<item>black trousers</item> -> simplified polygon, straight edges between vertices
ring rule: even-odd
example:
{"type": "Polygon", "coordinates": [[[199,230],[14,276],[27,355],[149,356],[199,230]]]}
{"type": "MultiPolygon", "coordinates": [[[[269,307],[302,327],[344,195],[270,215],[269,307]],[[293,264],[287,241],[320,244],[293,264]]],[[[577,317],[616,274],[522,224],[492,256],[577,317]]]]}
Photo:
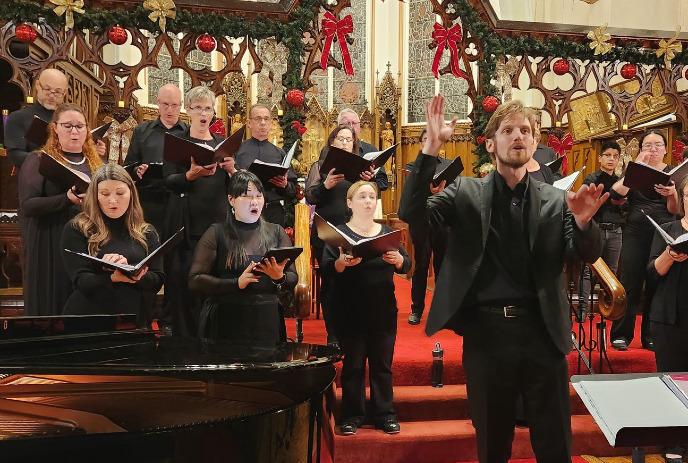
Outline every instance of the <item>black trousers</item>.
{"type": "Polygon", "coordinates": [[[655,352],[657,371],[662,372],[683,372],[688,371],[688,320],[683,320],[680,313],[677,325],[669,325],[655,322],[651,322],[655,352]]]}
{"type": "Polygon", "coordinates": [[[466,374],[469,409],[476,432],[479,463],[507,463],[510,457],[515,425],[515,404],[519,394],[523,396],[526,416],[530,429],[531,443],[538,463],[561,463],[570,462],[571,448],[571,433],[568,376],[568,367],[565,355],[559,351],[551,340],[539,314],[515,318],[506,318],[502,315],[479,314],[464,327],[463,364],[466,374]]]}
{"type": "Polygon", "coordinates": [[[198,335],[199,298],[188,288],[188,278],[197,239],[192,239],[190,244],[185,239],[172,251],[166,257],[164,261],[164,270],[166,274],[163,309],[161,319],[163,324],[170,325],[175,336],[194,337],[198,335]]]}
{"type": "Polygon", "coordinates": [[[336,342],[338,337],[331,308],[331,304],[329,304],[330,292],[330,287],[328,279],[322,271],[322,258],[324,250],[324,242],[315,236],[311,235],[311,241],[312,251],[320,267],[320,277],[319,302],[322,309],[322,313],[327,333],[327,342],[336,342]]]}
{"type": "Polygon", "coordinates": [[[445,227],[417,227],[409,226],[409,231],[414,249],[414,272],[412,278],[411,296],[412,301],[411,311],[422,316],[425,306],[425,299],[427,287],[427,279],[431,256],[432,254],[433,267],[436,278],[439,273],[444,255],[446,250],[447,240],[447,233],[445,227]]]}
{"type": "Polygon", "coordinates": [[[341,413],[342,421],[349,420],[361,424],[367,416],[378,424],[389,418],[396,418],[393,402],[393,389],[392,362],[397,329],[396,315],[390,330],[385,332],[363,333],[355,335],[350,333],[342,334],[339,339],[340,345],[344,355],[341,378],[342,388],[342,408],[341,413]],[[365,381],[366,359],[368,363],[370,390],[370,405],[366,414],[365,397],[365,381]]]}
{"type": "Polygon", "coordinates": [[[627,307],[624,317],[613,322],[611,330],[611,340],[624,338],[630,343],[634,336],[636,315],[642,312],[641,336],[643,340],[652,338],[649,319],[650,303],[657,285],[646,280],[647,268],[653,235],[652,231],[643,230],[627,227],[624,231],[622,248],[620,258],[618,275],[620,282],[626,291],[627,307]]]}

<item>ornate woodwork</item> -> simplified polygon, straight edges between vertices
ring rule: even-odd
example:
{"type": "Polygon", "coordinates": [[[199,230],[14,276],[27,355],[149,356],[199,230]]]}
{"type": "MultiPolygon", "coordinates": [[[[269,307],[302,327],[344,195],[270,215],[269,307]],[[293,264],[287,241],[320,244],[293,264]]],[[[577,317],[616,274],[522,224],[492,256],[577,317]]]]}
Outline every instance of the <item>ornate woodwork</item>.
{"type": "Polygon", "coordinates": [[[15,210],[0,210],[0,288],[22,287],[23,250],[23,246],[20,233],[17,214],[15,210]]]}
{"type": "MultiPolygon", "coordinates": [[[[395,80],[390,70],[390,64],[388,63],[387,70],[381,80],[377,73],[378,81],[376,85],[375,120],[375,130],[377,145],[380,149],[384,148],[385,137],[392,136],[391,144],[399,142],[401,137],[401,126],[400,122],[401,110],[401,87],[395,80]],[[390,128],[386,128],[388,123],[390,128]]],[[[392,156],[385,166],[388,175],[389,189],[382,193],[382,208],[385,215],[395,215],[399,204],[396,199],[397,179],[402,175],[403,167],[398,161],[399,157],[399,149],[396,154],[392,156]]]]}

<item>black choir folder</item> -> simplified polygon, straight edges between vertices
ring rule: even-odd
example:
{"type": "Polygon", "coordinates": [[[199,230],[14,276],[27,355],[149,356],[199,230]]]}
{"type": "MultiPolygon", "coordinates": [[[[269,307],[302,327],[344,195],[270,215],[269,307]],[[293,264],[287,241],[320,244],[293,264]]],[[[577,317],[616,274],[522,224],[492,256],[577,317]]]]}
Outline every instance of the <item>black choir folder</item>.
{"type": "Polygon", "coordinates": [[[397,230],[374,237],[366,238],[356,241],[349,237],[318,214],[314,213],[314,222],[317,231],[318,237],[326,243],[335,248],[341,247],[347,252],[356,257],[360,257],[367,258],[380,256],[388,251],[394,250],[398,250],[401,244],[401,230],[397,230]]]}
{"type": "Polygon", "coordinates": [[[442,181],[446,181],[446,185],[449,185],[451,183],[463,172],[464,168],[461,158],[457,157],[443,169],[439,172],[434,175],[432,182],[433,186],[438,186],[442,181]]]}
{"type": "Polygon", "coordinates": [[[565,156],[560,156],[562,157],[559,157],[553,161],[552,161],[545,163],[546,166],[550,168],[553,173],[557,172],[561,169],[564,157],[565,156]]]}
{"type": "Polygon", "coordinates": [[[106,261],[100,258],[92,256],[86,253],[73,251],[65,248],[64,251],[78,256],[88,261],[102,265],[104,268],[112,271],[119,270],[124,274],[130,277],[137,275],[147,263],[157,256],[162,256],[172,249],[182,240],[184,227],[182,227],[172,236],[138,263],[134,265],[130,264],[118,264],[106,261]]]}
{"type": "Polygon", "coordinates": [[[140,179],[136,173],[137,168],[142,164],[147,164],[148,167],[143,175],[143,180],[162,179],[163,175],[163,162],[155,162],[143,163],[137,161],[123,166],[135,182],[140,179]]]}
{"type": "Polygon", "coordinates": [[[165,133],[164,142],[164,160],[179,164],[185,164],[189,163],[192,156],[197,164],[205,166],[221,161],[226,157],[233,157],[242,143],[245,130],[245,125],[233,134],[218,144],[215,148],[176,136],[168,132],[165,133]]]}
{"type": "Polygon", "coordinates": [[[688,174],[688,159],[668,172],[661,171],[644,164],[637,163],[633,161],[630,162],[626,170],[623,183],[627,188],[637,191],[649,198],[658,198],[659,194],[654,189],[654,185],[669,185],[672,180],[678,186],[683,178],[688,174]]]}
{"type": "MultiPolygon", "coordinates": [[[[48,125],[50,124],[39,117],[35,115],[25,135],[26,140],[27,140],[38,146],[43,146],[47,140],[48,136],[48,125]]],[[[92,130],[91,133],[92,137],[96,142],[104,137],[105,134],[113,122],[108,122],[92,130]]]]}
{"type": "Polygon", "coordinates": [[[361,179],[360,174],[365,171],[371,169],[375,170],[384,165],[395,152],[398,143],[383,151],[378,151],[367,153],[362,157],[342,149],[331,146],[328,147],[327,155],[320,169],[320,174],[326,176],[331,169],[335,168],[335,174],[343,174],[346,180],[353,183],[361,179]]]}
{"type": "Polygon", "coordinates": [[[85,193],[90,183],[90,177],[84,173],[71,168],[57,160],[44,151],[40,151],[39,173],[44,177],[52,181],[57,184],[65,190],[75,187],[77,194],[85,193]]]}
{"type": "Polygon", "coordinates": [[[291,165],[291,161],[294,155],[299,140],[296,140],[286,155],[281,163],[268,163],[255,159],[248,168],[248,170],[256,175],[264,183],[265,183],[275,176],[285,176],[291,165]]]}
{"type": "Polygon", "coordinates": [[[285,268],[289,267],[303,251],[303,247],[278,247],[269,249],[263,256],[258,258],[255,262],[259,263],[266,259],[271,259],[269,258],[274,257],[277,263],[279,263],[285,260],[289,260],[285,266],[285,268]]]}
{"type": "Polygon", "coordinates": [[[684,233],[676,238],[672,238],[661,226],[643,211],[643,212],[655,228],[660,235],[671,248],[676,252],[681,253],[688,254],[688,233],[684,233]]]}

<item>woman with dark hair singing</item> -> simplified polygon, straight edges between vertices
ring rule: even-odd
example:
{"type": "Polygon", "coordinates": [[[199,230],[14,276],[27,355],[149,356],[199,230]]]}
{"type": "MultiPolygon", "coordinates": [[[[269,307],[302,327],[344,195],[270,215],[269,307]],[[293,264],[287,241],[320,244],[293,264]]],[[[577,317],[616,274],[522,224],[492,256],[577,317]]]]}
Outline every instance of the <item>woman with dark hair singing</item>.
{"type": "Polygon", "coordinates": [[[61,104],[54,111],[52,120],[48,127],[48,138],[41,151],[30,153],[22,165],[18,178],[19,208],[25,259],[24,272],[24,307],[26,315],[56,315],[61,313],[65,303],[71,292],[71,281],[64,271],[60,238],[65,224],[80,211],[82,200],[74,188],[66,188],[42,175],[39,168],[41,156],[50,156],[62,164],[89,176],[103,163],[98,155],[82,108],[72,104],[61,104]]]}
{"type": "MultiPolygon", "coordinates": [[[[64,227],[61,248],[83,253],[114,263],[135,265],[159,246],[159,237],[153,226],[145,222],[137,191],[131,178],[124,168],[109,163],[97,170],[84,198],[83,211],[64,227]]],[[[133,276],[127,276],[121,271],[106,271],[97,263],[91,263],[70,252],[63,251],[65,267],[75,289],[64,307],[64,314],[100,314],[137,313],[139,326],[148,325],[153,297],[162,286],[164,279],[160,258],[153,258],[150,267],[144,266],[139,273],[133,276]]]]}
{"type": "Polygon", "coordinates": [[[280,290],[292,290],[297,282],[297,274],[292,264],[285,268],[286,261],[278,262],[273,258],[260,261],[261,257],[271,248],[292,246],[291,242],[281,225],[266,222],[261,216],[264,204],[264,188],[258,177],[247,171],[236,171],[228,183],[228,198],[231,208],[225,223],[215,223],[202,236],[196,247],[189,277],[189,288],[205,296],[201,315],[199,336],[226,339],[237,343],[256,345],[272,345],[280,341],[280,328],[281,320],[278,308],[278,297],[280,290]]]}

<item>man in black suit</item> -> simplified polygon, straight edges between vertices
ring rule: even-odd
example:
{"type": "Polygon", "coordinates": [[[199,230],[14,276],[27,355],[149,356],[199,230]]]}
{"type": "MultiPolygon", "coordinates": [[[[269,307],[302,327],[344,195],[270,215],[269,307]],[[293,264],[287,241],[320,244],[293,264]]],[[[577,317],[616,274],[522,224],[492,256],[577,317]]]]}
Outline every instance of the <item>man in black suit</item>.
{"type": "Polygon", "coordinates": [[[470,414],[476,431],[478,454],[481,463],[506,463],[510,457],[515,423],[514,409],[517,395],[523,394],[533,449],[539,463],[570,463],[571,433],[566,355],[571,347],[569,308],[563,283],[564,260],[571,254],[589,262],[596,260],[601,252],[600,232],[592,218],[609,194],[603,194],[602,186],[582,186],[576,193],[564,192],[544,183],[530,181],[525,166],[535,150],[535,114],[516,100],[500,106],[492,116],[485,130],[487,151],[496,156],[496,171],[481,179],[461,177],[441,192],[429,198],[429,186],[434,173],[438,150],[451,135],[455,121],[447,125],[444,120],[444,98],[436,95],[427,107],[427,140],[408,178],[399,209],[400,219],[410,222],[449,226],[448,249],[438,280],[426,327],[428,336],[445,327],[463,335],[463,364],[466,374],[470,414]]]}

